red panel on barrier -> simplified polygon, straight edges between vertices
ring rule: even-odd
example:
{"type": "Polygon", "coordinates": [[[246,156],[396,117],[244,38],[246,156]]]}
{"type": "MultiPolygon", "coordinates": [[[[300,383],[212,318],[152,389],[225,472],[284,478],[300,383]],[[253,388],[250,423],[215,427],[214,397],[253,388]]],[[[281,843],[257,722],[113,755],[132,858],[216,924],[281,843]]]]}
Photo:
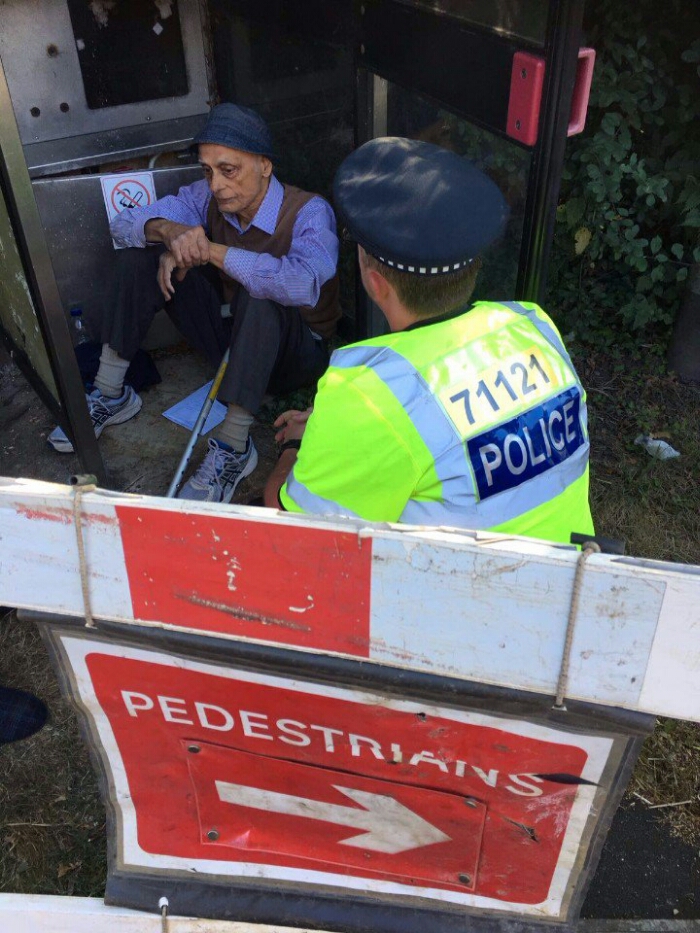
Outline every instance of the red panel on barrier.
{"type": "Polygon", "coordinates": [[[96,650],[85,657],[93,688],[118,746],[107,754],[119,774],[121,757],[128,792],[117,789],[117,799],[127,799],[123,855],[128,864],[239,875],[279,877],[343,886],[343,878],[378,878],[402,884],[406,890],[418,886],[483,896],[502,902],[538,904],[546,899],[558,867],[566,876],[571,855],[561,852],[578,790],[575,783],[586,762],[585,740],[547,727],[476,713],[439,709],[318,684],[206,666],[154,654],[155,662],[125,645],[118,653],[136,652],[132,658],[96,650]],[[377,836],[372,825],[379,812],[388,822],[377,836]],[[567,774],[568,785],[545,776],[567,774]]]}
{"type": "Polygon", "coordinates": [[[117,506],[134,614],[136,618],[217,633],[233,634],[272,642],[367,657],[369,653],[369,614],[372,541],[348,533],[190,514],[117,506]]]}

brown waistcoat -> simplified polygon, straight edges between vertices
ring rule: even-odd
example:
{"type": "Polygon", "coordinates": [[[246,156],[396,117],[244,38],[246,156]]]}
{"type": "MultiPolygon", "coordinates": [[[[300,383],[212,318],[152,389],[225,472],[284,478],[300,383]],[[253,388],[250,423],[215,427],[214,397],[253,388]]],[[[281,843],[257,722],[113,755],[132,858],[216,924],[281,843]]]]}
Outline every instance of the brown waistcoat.
{"type": "MultiPolygon", "coordinates": [[[[268,234],[255,227],[251,227],[242,235],[227,221],[218,209],[215,199],[211,199],[208,210],[207,221],[211,239],[216,243],[260,253],[267,253],[277,258],[285,256],[291,247],[293,227],[299,211],[314,195],[292,186],[284,185],[284,194],[274,233],[268,234]]],[[[313,307],[299,307],[300,312],[307,325],[315,332],[326,338],[333,336],[336,323],[340,316],[338,272],[322,286],[317,304],[313,307]]],[[[225,302],[234,302],[239,283],[221,271],[225,302]]]]}

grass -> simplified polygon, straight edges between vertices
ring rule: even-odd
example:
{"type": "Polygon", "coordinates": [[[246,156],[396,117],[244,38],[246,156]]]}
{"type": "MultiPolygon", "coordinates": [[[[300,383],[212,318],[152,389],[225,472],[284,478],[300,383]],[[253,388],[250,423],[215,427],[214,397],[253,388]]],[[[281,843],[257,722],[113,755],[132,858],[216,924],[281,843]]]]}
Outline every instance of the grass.
{"type": "MultiPolygon", "coordinates": [[[[579,349],[575,361],[589,394],[591,453],[591,502],[598,533],[627,540],[626,554],[652,559],[700,565],[700,387],[681,384],[675,377],[664,373],[655,357],[635,362],[579,349]],[[681,453],[679,458],[662,461],[655,459],[634,442],[640,433],[663,439],[681,453]]],[[[652,736],[645,742],[628,792],[655,807],[678,835],[692,844],[700,841],[700,724],[660,719],[652,736]]]]}
{"type": "Polygon", "coordinates": [[[639,363],[623,372],[616,371],[607,360],[590,356],[582,363],[579,359],[578,366],[589,395],[592,474],[591,499],[597,529],[601,532],[626,539],[628,555],[700,565],[700,434],[697,429],[700,410],[700,387],[682,385],[674,377],[656,372],[656,365],[639,363]],[[663,461],[656,460],[634,442],[641,433],[665,440],[681,453],[680,458],[663,461]]]}
{"type": "MultiPolygon", "coordinates": [[[[591,496],[598,532],[627,539],[627,554],[662,560],[700,564],[700,388],[684,386],[660,371],[654,358],[634,365],[573,346],[577,366],[588,389],[592,445],[591,496]],[[682,453],[680,459],[656,461],[633,441],[641,432],[663,437],[682,453]]],[[[34,626],[18,621],[13,611],[0,618],[0,683],[33,691],[48,703],[52,720],[39,734],[25,741],[0,748],[0,891],[91,896],[102,896],[106,875],[105,814],[72,709],[62,700],[42,642],[34,626]]],[[[653,735],[646,742],[627,794],[645,806],[654,806],[679,836],[693,843],[700,839],[700,725],[661,719],[653,735]]],[[[305,408],[310,399],[302,394],[271,404],[260,419],[270,424],[285,407],[305,408]]]]}
{"type": "Polygon", "coordinates": [[[62,698],[45,649],[37,629],[31,624],[19,622],[14,612],[7,612],[0,622],[0,683],[33,692],[44,700],[50,711],[50,721],[42,730],[24,741],[0,747],[0,890],[5,892],[95,896],[103,896],[106,876],[106,841],[104,808],[99,797],[96,777],[90,765],[73,710],[62,698]]]}

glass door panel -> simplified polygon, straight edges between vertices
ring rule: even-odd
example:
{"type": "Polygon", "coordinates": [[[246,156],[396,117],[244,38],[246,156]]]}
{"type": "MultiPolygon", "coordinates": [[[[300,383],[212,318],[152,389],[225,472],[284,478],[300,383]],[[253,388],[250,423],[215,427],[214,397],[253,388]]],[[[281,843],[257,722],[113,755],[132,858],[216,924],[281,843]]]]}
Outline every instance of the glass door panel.
{"type": "Polygon", "coordinates": [[[547,0],[482,0],[398,0],[408,5],[422,7],[436,13],[449,15],[474,25],[481,26],[501,35],[517,37],[540,45],[544,44],[547,20],[548,6],[547,0]]]}
{"type": "MultiPolygon", "coordinates": [[[[358,142],[388,134],[422,138],[453,150],[476,162],[500,186],[511,209],[506,233],[484,258],[486,264],[478,286],[478,297],[539,301],[543,297],[578,58],[584,0],[364,0],[360,7],[358,62],[358,142]]],[[[374,307],[360,297],[359,315],[369,333],[377,333],[383,324],[374,307]]]]}
{"type": "Polygon", "coordinates": [[[396,84],[387,81],[387,113],[386,134],[424,140],[455,152],[470,160],[491,177],[503,193],[509,206],[509,219],[503,235],[482,257],[484,262],[475,293],[475,299],[511,299],[516,290],[529,176],[532,153],[513,142],[474,125],[425,98],[396,84]]]}

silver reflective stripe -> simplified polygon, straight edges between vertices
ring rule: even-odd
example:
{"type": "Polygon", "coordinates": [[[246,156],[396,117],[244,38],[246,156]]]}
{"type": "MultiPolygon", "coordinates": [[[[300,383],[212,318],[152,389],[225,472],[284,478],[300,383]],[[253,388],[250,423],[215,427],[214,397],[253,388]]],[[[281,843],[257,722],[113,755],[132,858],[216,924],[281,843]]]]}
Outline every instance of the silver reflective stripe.
{"type": "Polygon", "coordinates": [[[579,388],[581,397],[580,406],[580,420],[584,433],[584,437],[588,438],[587,411],[587,406],[585,401],[583,388],[578,379],[578,375],[569,355],[562,341],[550,325],[539,318],[534,310],[526,308],[517,302],[498,302],[518,314],[525,316],[540,332],[550,344],[563,358],[576,379],[576,383],[579,388]]]}
{"type": "Polygon", "coordinates": [[[373,361],[375,357],[380,356],[385,352],[386,347],[362,346],[349,346],[351,347],[341,348],[336,350],[332,353],[329,366],[344,369],[355,367],[366,366],[372,367],[373,361]]]}
{"type": "Polygon", "coordinates": [[[564,491],[584,474],[588,464],[589,445],[587,441],[569,458],[556,466],[516,487],[479,502],[474,497],[466,508],[449,502],[410,500],[398,520],[400,523],[448,526],[471,529],[488,528],[516,518],[551,500],[564,491]]]}
{"type": "Polygon", "coordinates": [[[556,351],[561,355],[573,373],[576,372],[567,350],[560,338],[549,324],[539,318],[534,310],[525,307],[517,302],[497,302],[501,305],[518,314],[527,318],[539,331],[556,351]]]}
{"type": "Polygon", "coordinates": [[[362,366],[371,370],[393,394],[410,419],[431,454],[437,476],[441,483],[443,498],[459,509],[468,509],[475,495],[467,453],[461,436],[433,394],[425,379],[410,361],[389,347],[369,346],[362,347],[358,346],[336,351],[330,365],[341,369],[362,366]]]}
{"type": "Polygon", "coordinates": [[[362,516],[337,503],[314,494],[303,484],[295,478],[293,472],[286,482],[286,492],[299,508],[308,513],[319,515],[328,515],[361,518],[362,516]]]}

